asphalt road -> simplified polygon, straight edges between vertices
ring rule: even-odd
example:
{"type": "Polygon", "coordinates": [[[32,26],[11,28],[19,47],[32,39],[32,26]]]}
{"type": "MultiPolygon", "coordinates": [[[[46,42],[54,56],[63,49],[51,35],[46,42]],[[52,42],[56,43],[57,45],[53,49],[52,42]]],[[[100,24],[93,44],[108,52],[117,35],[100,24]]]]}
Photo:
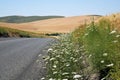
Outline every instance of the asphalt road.
{"type": "Polygon", "coordinates": [[[42,61],[42,57],[44,54],[45,53],[44,50],[48,48],[49,44],[53,42],[53,39],[49,38],[22,38],[20,39],[7,40],[3,41],[5,40],[0,41],[0,80],[37,80],[39,75],[39,80],[43,76],[44,72],[43,68],[42,68],[44,64],[43,59],[42,61]]]}

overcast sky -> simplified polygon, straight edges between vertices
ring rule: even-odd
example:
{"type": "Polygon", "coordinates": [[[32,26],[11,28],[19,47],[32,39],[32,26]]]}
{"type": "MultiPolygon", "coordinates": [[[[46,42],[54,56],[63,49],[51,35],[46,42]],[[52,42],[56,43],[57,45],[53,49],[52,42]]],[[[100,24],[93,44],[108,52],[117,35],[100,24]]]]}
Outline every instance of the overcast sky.
{"type": "Polygon", "coordinates": [[[41,16],[50,15],[54,15],[69,16],[86,15],[92,14],[103,15],[108,15],[113,13],[120,12],[120,0],[0,0],[0,16],[17,15],[29,16],[36,15],[41,16]]]}

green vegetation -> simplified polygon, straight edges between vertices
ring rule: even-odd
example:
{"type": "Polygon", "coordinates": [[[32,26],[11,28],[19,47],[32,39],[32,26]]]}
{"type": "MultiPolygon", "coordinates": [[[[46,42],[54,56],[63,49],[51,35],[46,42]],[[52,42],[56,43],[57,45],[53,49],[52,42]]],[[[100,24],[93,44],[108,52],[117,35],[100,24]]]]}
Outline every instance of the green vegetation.
{"type": "Polygon", "coordinates": [[[45,35],[43,34],[39,34],[25,31],[14,29],[2,27],[0,27],[0,37],[45,37],[45,35]]]}
{"type": "Polygon", "coordinates": [[[91,25],[86,29],[85,34],[84,36],[83,34],[83,45],[84,45],[87,52],[86,54],[89,55],[91,55],[91,58],[89,59],[91,67],[100,73],[100,78],[103,79],[101,78],[106,78],[108,80],[110,79],[115,80],[120,79],[119,74],[120,76],[120,70],[119,72],[120,64],[119,66],[120,62],[120,36],[119,32],[110,26],[110,22],[107,20],[102,20],[97,24],[91,23],[91,25]]]}
{"type": "Polygon", "coordinates": [[[27,16],[29,17],[21,16],[7,16],[5,17],[0,17],[0,22],[4,22],[13,23],[22,23],[35,21],[40,20],[50,19],[55,18],[63,18],[65,16],[27,16]]]}
{"type": "Polygon", "coordinates": [[[69,35],[65,35],[64,37],[63,35],[59,43],[54,46],[48,50],[48,52],[49,56],[45,58],[47,59],[44,60],[47,60],[47,65],[48,73],[47,80],[49,79],[53,80],[51,79],[59,80],[68,79],[73,80],[73,76],[75,76],[76,75],[81,77],[81,72],[77,70],[80,70],[84,67],[80,66],[82,63],[82,58],[79,56],[83,55],[78,53],[83,52],[83,50],[79,48],[79,44],[78,46],[73,46],[75,45],[70,38],[71,36],[70,34],[68,38],[67,36],[69,35]]]}
{"type": "Polygon", "coordinates": [[[47,75],[45,80],[94,80],[93,78],[97,77],[98,80],[120,80],[120,32],[116,29],[112,22],[108,19],[102,19],[97,23],[92,22],[91,24],[87,25],[86,24],[81,26],[73,32],[69,34],[64,35],[60,38],[58,43],[53,46],[49,49],[48,50],[48,56],[45,58],[47,70],[48,75],[47,75]]]}
{"type": "Polygon", "coordinates": [[[44,34],[47,36],[59,36],[63,33],[46,33],[48,34],[44,34]]]}

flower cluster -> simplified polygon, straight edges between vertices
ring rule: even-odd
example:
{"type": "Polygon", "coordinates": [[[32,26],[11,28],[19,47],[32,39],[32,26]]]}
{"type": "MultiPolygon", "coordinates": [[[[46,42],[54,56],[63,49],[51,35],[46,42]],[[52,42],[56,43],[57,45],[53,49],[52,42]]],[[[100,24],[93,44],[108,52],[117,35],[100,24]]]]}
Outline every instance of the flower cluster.
{"type": "Polygon", "coordinates": [[[82,64],[83,57],[82,53],[84,52],[82,47],[81,47],[78,45],[77,45],[73,42],[72,41],[70,38],[72,36],[68,35],[63,35],[65,36],[61,37],[60,42],[59,42],[52,47],[48,49],[48,54],[49,56],[45,59],[47,63],[46,66],[47,64],[47,70],[48,72],[47,79],[52,80],[75,80],[79,79],[80,80],[82,77],[82,71],[81,71],[83,67],[83,62],[82,64]]]}

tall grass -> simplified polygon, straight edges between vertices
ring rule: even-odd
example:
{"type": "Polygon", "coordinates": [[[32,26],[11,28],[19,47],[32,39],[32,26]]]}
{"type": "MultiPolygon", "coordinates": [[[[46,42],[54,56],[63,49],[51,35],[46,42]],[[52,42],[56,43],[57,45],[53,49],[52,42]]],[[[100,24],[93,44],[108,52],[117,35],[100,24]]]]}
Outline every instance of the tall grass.
{"type": "Polygon", "coordinates": [[[91,77],[95,77],[99,80],[120,80],[120,35],[119,31],[115,28],[113,26],[110,21],[111,20],[106,19],[102,19],[97,23],[92,22],[91,24],[87,25],[83,25],[79,28],[77,29],[73,32],[69,34],[62,36],[58,43],[49,49],[48,50],[48,57],[44,60],[46,60],[46,63],[48,74],[46,78],[46,80],[95,80],[91,77]],[[97,73],[96,77],[92,75],[95,74],[97,73]]]}
{"type": "Polygon", "coordinates": [[[90,62],[91,60],[91,67],[92,65],[93,69],[96,69],[100,74],[100,78],[104,78],[103,77],[108,79],[109,78],[114,79],[112,80],[116,79],[114,80],[120,79],[119,74],[120,76],[120,69],[119,71],[120,65],[120,35],[118,31],[113,28],[112,27],[110,24],[111,23],[107,20],[102,20],[97,24],[91,23],[87,29],[86,28],[85,35],[83,37],[85,49],[86,49],[88,55],[91,55],[90,62]],[[114,73],[115,70],[115,75],[114,73]],[[116,76],[113,76],[114,75],[116,76]]]}

